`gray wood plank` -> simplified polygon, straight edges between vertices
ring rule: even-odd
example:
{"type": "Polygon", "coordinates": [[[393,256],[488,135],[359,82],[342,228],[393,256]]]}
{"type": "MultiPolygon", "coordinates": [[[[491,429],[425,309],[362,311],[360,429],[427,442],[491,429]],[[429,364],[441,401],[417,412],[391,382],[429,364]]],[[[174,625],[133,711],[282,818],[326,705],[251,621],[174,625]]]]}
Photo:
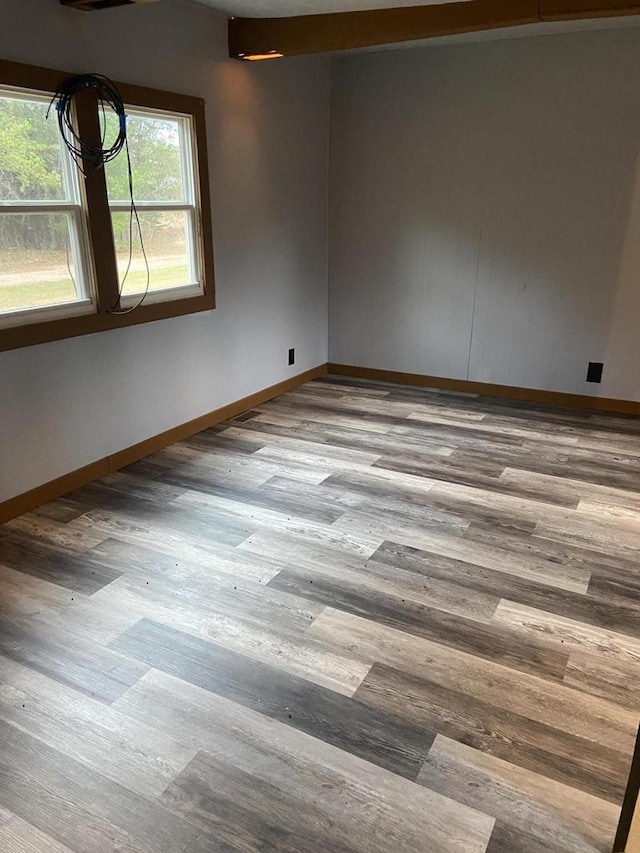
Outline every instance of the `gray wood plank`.
{"type": "Polygon", "coordinates": [[[174,735],[159,731],[149,724],[142,725],[100,700],[52,680],[36,671],[0,656],[0,719],[17,727],[53,749],[139,794],[152,798],[159,796],[195,755],[195,750],[174,735]]]}
{"type": "Polygon", "coordinates": [[[103,564],[91,554],[80,554],[40,542],[27,541],[18,535],[5,530],[0,533],[0,564],[15,569],[75,591],[90,594],[101,588],[120,576],[121,572],[103,564]]]}
{"type": "Polygon", "coordinates": [[[337,844],[350,844],[359,837],[365,846],[359,853],[388,853],[389,849],[402,853],[422,853],[426,840],[430,853],[484,853],[494,823],[493,819],[321,740],[227,699],[153,669],[115,704],[119,709],[144,723],[148,720],[170,732],[179,720],[181,731],[190,744],[215,756],[218,761],[252,776],[258,785],[264,783],[279,789],[281,809],[288,803],[304,801],[304,812],[323,814],[323,822],[316,835],[333,837],[337,844]]]}
{"type": "Polygon", "coordinates": [[[98,698],[111,702],[137,681],[146,670],[145,666],[113,651],[81,638],[70,632],[59,629],[55,633],[44,626],[34,624],[26,617],[12,618],[5,614],[0,621],[0,654],[46,675],[53,679],[98,698]]]}
{"type": "Polygon", "coordinates": [[[619,809],[610,803],[482,752],[438,735],[418,778],[418,782],[497,819],[488,850],[517,853],[611,853],[619,809]]]}
{"type": "Polygon", "coordinates": [[[286,569],[269,582],[269,586],[288,591],[312,601],[319,602],[426,639],[430,639],[448,646],[499,662],[521,671],[533,673],[560,680],[563,676],[569,655],[540,639],[529,638],[525,640],[519,632],[510,630],[496,630],[497,624],[486,624],[481,621],[452,614],[408,599],[404,600],[375,590],[338,579],[318,577],[311,582],[286,569]]]}
{"type": "Polygon", "coordinates": [[[133,853],[229,853],[239,853],[239,848],[230,846],[186,821],[179,820],[164,808],[91,770],[15,727],[0,720],[0,771],[3,783],[0,787],[0,804],[37,829],[78,853],[111,853],[117,849],[133,853]]]}
{"type": "Polygon", "coordinates": [[[355,698],[375,708],[396,714],[411,724],[425,726],[449,737],[503,759],[616,804],[620,803],[624,794],[630,763],[630,755],[592,742],[495,706],[490,703],[380,664],[375,664],[356,692],[355,698]]]}
{"type": "Polygon", "coordinates": [[[242,704],[404,776],[414,779],[434,737],[434,733],[423,727],[404,724],[395,716],[362,706],[338,694],[295,676],[284,673],[264,663],[260,664],[235,652],[144,618],[109,645],[112,648],[134,657],[144,663],[242,704]]]}
{"type": "MultiPolygon", "coordinates": [[[[640,615],[638,609],[620,596],[615,600],[603,590],[602,594],[598,594],[599,587],[590,581],[588,595],[562,589],[527,578],[523,578],[438,554],[386,541],[372,557],[371,562],[394,566],[415,573],[424,578],[427,585],[431,579],[447,580],[453,585],[459,585],[466,589],[475,590],[481,595],[490,594],[571,618],[596,626],[640,637],[640,615]]],[[[516,540],[511,552],[516,565],[519,553],[544,553],[536,540],[531,537],[516,540]]],[[[571,562],[571,555],[564,558],[552,548],[548,558],[550,565],[557,566],[558,574],[562,573],[564,565],[571,562]]],[[[498,537],[501,548],[508,551],[513,539],[505,534],[498,537]]],[[[594,562],[584,558],[578,562],[576,557],[575,565],[590,572],[594,562]]]]}
{"type": "Polygon", "coordinates": [[[344,840],[315,805],[303,796],[291,796],[278,787],[228,763],[208,753],[200,752],[168,788],[162,797],[162,802],[178,816],[187,818],[205,830],[220,835],[233,844],[240,844],[243,850],[274,851],[281,853],[356,853],[371,849],[370,842],[360,831],[355,838],[344,840]]]}

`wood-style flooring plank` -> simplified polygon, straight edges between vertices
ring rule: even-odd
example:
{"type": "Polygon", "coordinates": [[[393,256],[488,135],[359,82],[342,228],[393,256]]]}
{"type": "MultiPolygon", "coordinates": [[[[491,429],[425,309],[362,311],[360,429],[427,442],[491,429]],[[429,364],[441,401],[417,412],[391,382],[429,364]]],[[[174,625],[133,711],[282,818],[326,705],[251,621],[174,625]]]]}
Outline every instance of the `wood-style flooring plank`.
{"type": "MultiPolygon", "coordinates": [[[[563,447],[562,449],[538,442],[527,441],[520,447],[494,448],[491,454],[491,459],[507,468],[560,477],[566,472],[567,464],[571,463],[572,478],[590,485],[599,485],[619,489],[633,489],[640,473],[640,457],[630,454],[616,454],[563,447]]],[[[485,458],[481,448],[475,449],[466,448],[454,452],[450,458],[452,463],[464,459],[467,463],[481,464],[485,458]]]]}
{"type": "Polygon", "coordinates": [[[637,528],[630,530],[621,529],[619,525],[607,524],[597,524],[589,517],[574,519],[570,526],[561,521],[553,522],[546,521],[539,523],[536,527],[536,535],[553,541],[586,548],[598,553],[618,555],[625,561],[635,559],[640,548],[640,534],[637,528]]]}
{"type": "MultiPolygon", "coordinates": [[[[640,616],[633,600],[617,598],[603,590],[600,595],[593,585],[593,573],[586,594],[559,588],[555,585],[495,570],[476,564],[386,541],[374,554],[368,563],[389,565],[418,575],[427,587],[433,582],[444,581],[471,590],[476,590],[482,602],[483,596],[492,595],[600,627],[636,635],[640,630],[640,616]]],[[[555,569],[561,576],[567,565],[589,573],[597,562],[564,554],[557,554],[551,549],[547,554],[550,570],[555,569]]],[[[533,537],[524,537],[515,542],[512,550],[514,565],[518,563],[519,551],[530,552],[542,556],[545,550],[533,537]]],[[[500,540],[505,551],[514,540],[504,533],[500,540]]]]}
{"type": "Polygon", "coordinates": [[[0,720],[0,805],[37,829],[77,853],[110,853],[115,850],[139,853],[236,853],[238,848],[231,847],[186,821],[179,820],[160,805],[129,790],[46,745],[14,726],[0,720]]]}
{"type": "Polygon", "coordinates": [[[3,613],[0,623],[0,654],[87,694],[110,702],[119,696],[145,672],[147,667],[112,650],[79,637],[71,631],[60,629],[53,631],[45,625],[35,624],[27,617],[11,616],[3,613]]]}
{"type": "Polygon", "coordinates": [[[217,543],[204,549],[190,549],[186,543],[181,553],[174,553],[173,549],[166,549],[163,542],[143,544],[125,538],[112,536],[92,548],[91,554],[123,575],[165,581],[170,585],[174,582],[196,587],[201,583],[227,583],[231,580],[247,583],[266,583],[279,572],[279,564],[271,557],[254,555],[217,543]]]}
{"type": "MultiPolygon", "coordinates": [[[[322,814],[322,826],[317,827],[316,836],[334,838],[337,844],[356,844],[356,853],[388,853],[389,849],[404,853],[422,853],[426,840],[430,853],[484,853],[494,822],[493,818],[472,810],[340,748],[235,702],[157,671],[151,671],[116,703],[117,708],[141,721],[150,720],[156,726],[171,731],[177,718],[188,741],[229,765],[254,777],[257,783],[279,788],[282,803],[303,799],[311,814],[322,814]]],[[[277,842],[272,849],[280,851],[277,842]]]]}
{"type": "Polygon", "coordinates": [[[223,498],[248,505],[253,510],[260,508],[292,514],[301,519],[306,519],[316,522],[330,524],[342,515],[343,507],[333,506],[308,488],[308,483],[304,480],[296,493],[293,487],[299,481],[287,480],[292,485],[291,489],[277,489],[277,476],[269,478],[262,482],[243,489],[234,484],[230,486],[228,478],[224,483],[217,482],[200,469],[193,471],[181,471],[162,476],[162,481],[179,485],[193,492],[201,492],[207,495],[223,498]]]}
{"type": "Polygon", "coordinates": [[[201,546],[223,544],[234,546],[243,541],[252,529],[245,519],[230,516],[221,512],[212,517],[200,511],[194,506],[185,506],[181,501],[183,495],[168,503],[133,496],[114,490],[105,490],[99,498],[94,492],[86,505],[84,514],[67,525],[73,530],[95,530],[112,535],[123,533],[144,543],[158,543],[168,548],[177,547],[189,537],[201,546]]]}
{"type": "Polygon", "coordinates": [[[622,752],[567,733],[548,725],[531,720],[482,700],[381,664],[375,664],[356,692],[355,698],[373,708],[397,715],[411,725],[423,726],[507,761],[616,804],[620,802],[625,790],[630,764],[631,752],[622,752]]]}
{"type": "Polygon", "coordinates": [[[83,513],[83,508],[64,498],[59,498],[33,510],[32,515],[39,518],[46,519],[57,522],[65,523],[77,517],[83,513]]]}
{"type": "Polygon", "coordinates": [[[0,624],[5,613],[9,619],[22,620],[45,634],[70,633],[82,641],[91,641],[99,647],[117,636],[136,621],[121,608],[105,609],[96,597],[70,591],[57,585],[0,565],[0,624]]]}
{"type": "Polygon", "coordinates": [[[505,853],[610,853],[619,810],[615,805],[465,745],[438,734],[417,781],[446,796],[450,796],[470,807],[496,818],[496,824],[488,850],[505,853]]]}
{"type": "Polygon", "coordinates": [[[307,636],[315,637],[337,652],[351,655],[371,666],[377,662],[492,705],[499,711],[503,710],[536,721],[581,738],[628,753],[632,750],[640,718],[640,707],[633,709],[622,707],[615,700],[595,695],[589,696],[568,687],[566,674],[563,684],[515,671],[509,667],[445,646],[440,643],[413,637],[402,631],[327,607],[307,630],[307,636]]]}
{"type": "Polygon", "coordinates": [[[379,454],[357,449],[335,447],[326,440],[322,442],[306,441],[302,439],[270,433],[267,437],[261,432],[254,430],[250,422],[241,426],[230,426],[219,435],[221,439],[240,440],[255,448],[255,455],[259,458],[268,458],[270,450],[280,450],[283,455],[287,451],[286,458],[296,459],[298,453],[305,457],[316,457],[325,466],[348,467],[355,464],[365,466],[375,463],[379,459],[379,454]]]}
{"type": "Polygon", "coordinates": [[[622,708],[627,708],[637,713],[640,708],[640,660],[616,660],[607,654],[597,652],[580,650],[571,651],[563,680],[566,685],[576,690],[590,695],[604,698],[610,702],[614,702],[622,708]]]}
{"type": "MultiPolygon", "coordinates": [[[[106,538],[107,534],[67,523],[49,519],[30,512],[5,523],[0,530],[0,534],[14,534],[30,542],[34,541],[41,542],[49,546],[58,546],[64,549],[82,553],[100,543],[106,538]]],[[[76,516],[71,522],[80,516],[76,516]]]]}
{"type": "Polygon", "coordinates": [[[0,564],[23,572],[77,592],[91,594],[120,576],[120,572],[112,569],[86,553],[80,554],[40,542],[28,541],[8,531],[0,531],[0,564]]]}
{"type": "Polygon", "coordinates": [[[331,525],[298,518],[295,515],[262,508],[254,508],[238,502],[199,493],[191,492],[179,499],[187,507],[192,507],[217,513],[227,512],[250,517],[247,521],[247,533],[239,547],[243,547],[255,535],[259,535],[265,530],[269,536],[273,533],[292,535],[303,544],[307,541],[321,542],[348,552],[369,556],[379,547],[384,537],[378,532],[366,532],[358,531],[353,534],[346,534],[331,525]]]}
{"type": "Polygon", "coordinates": [[[209,753],[200,752],[162,796],[163,803],[177,815],[188,818],[206,831],[215,830],[233,843],[240,843],[243,849],[259,850],[276,849],[285,853],[354,853],[365,848],[362,832],[344,842],[326,821],[321,810],[302,796],[291,796],[278,787],[228,763],[209,753]]]}
{"type": "Polygon", "coordinates": [[[640,639],[604,628],[598,627],[566,617],[506,600],[502,600],[494,613],[493,621],[519,631],[522,637],[544,636],[555,641],[557,645],[563,644],[569,654],[576,649],[591,651],[604,658],[611,658],[615,662],[629,662],[633,664],[640,662],[640,639]]]}
{"type": "Polygon", "coordinates": [[[302,580],[295,572],[284,570],[270,582],[269,586],[288,591],[313,601],[337,608],[413,635],[510,666],[515,669],[558,680],[563,676],[569,655],[543,639],[532,638],[525,640],[519,632],[510,630],[497,630],[498,625],[460,616],[410,600],[388,595],[373,588],[338,579],[326,579],[319,577],[312,582],[302,580]]]}
{"type": "MultiPolygon", "coordinates": [[[[275,668],[301,677],[312,683],[323,686],[346,696],[352,696],[368,671],[370,666],[348,654],[337,654],[303,633],[314,614],[294,612],[296,620],[287,617],[293,612],[294,600],[288,601],[286,595],[280,596],[280,606],[270,619],[265,608],[255,615],[240,608],[240,615],[228,603],[228,597],[183,596],[179,591],[167,591],[163,586],[133,578],[126,578],[111,585],[94,598],[95,603],[111,612],[125,610],[130,625],[145,617],[181,630],[275,668]]],[[[124,629],[108,639],[113,641],[124,629]]]]}
{"type": "Polygon", "coordinates": [[[428,519],[445,520],[459,519],[466,526],[474,522],[484,522],[500,529],[512,527],[532,533],[540,517],[538,512],[533,520],[515,511],[510,512],[487,501],[484,505],[453,498],[445,499],[439,494],[437,482],[427,489],[422,478],[406,475],[402,478],[390,476],[386,480],[378,476],[380,469],[333,473],[323,481],[321,491],[336,494],[360,496],[361,506],[372,502],[379,506],[409,508],[412,512],[428,519]]]}
{"type": "Polygon", "coordinates": [[[171,782],[194,757],[195,751],[173,735],[155,730],[151,725],[142,725],[110,706],[6,658],[0,657],[0,719],[20,729],[45,744],[134,792],[152,799],[160,795],[171,782]]]}
{"type": "MultiPolygon", "coordinates": [[[[559,589],[581,593],[587,592],[593,566],[577,559],[570,559],[562,555],[559,549],[550,551],[537,544],[535,540],[530,542],[526,534],[520,539],[509,536],[507,531],[500,530],[492,542],[482,541],[480,535],[472,538],[465,535],[456,537],[442,533],[424,532],[420,550],[446,558],[450,558],[521,579],[525,579],[559,589]]],[[[510,584],[510,578],[505,576],[505,584],[510,584]]],[[[411,543],[399,543],[411,547],[411,543]]]]}
{"type": "MultiPolygon", "coordinates": [[[[577,507],[582,500],[610,502],[631,509],[640,509],[640,493],[635,489],[619,489],[598,484],[590,484],[579,480],[572,476],[573,472],[571,466],[567,465],[567,472],[562,476],[555,476],[506,467],[500,478],[504,485],[515,491],[519,489],[529,490],[541,495],[548,493],[555,495],[566,505],[577,507]]],[[[634,438],[634,443],[638,445],[638,451],[640,454],[640,441],[634,438]]]]}
{"type": "Polygon", "coordinates": [[[403,457],[428,451],[433,455],[448,457],[454,452],[455,448],[435,439],[428,444],[424,439],[417,441],[411,436],[400,436],[391,432],[391,426],[354,418],[345,418],[330,414],[323,414],[318,418],[315,412],[306,413],[293,406],[288,410],[288,415],[281,414],[283,406],[279,406],[275,413],[268,411],[261,412],[251,424],[252,431],[283,434],[312,441],[328,441],[334,447],[375,452],[382,456],[390,455],[403,457]]]}
{"type": "Polygon", "coordinates": [[[405,724],[392,715],[362,706],[339,694],[224,648],[215,644],[144,618],[109,645],[141,662],[272,717],[408,778],[414,779],[435,734],[426,729],[405,724]]]}
{"type": "Polygon", "coordinates": [[[266,587],[268,580],[276,575],[280,569],[273,566],[269,560],[249,553],[235,551],[230,553],[222,546],[211,556],[209,563],[185,560],[150,549],[113,539],[99,546],[102,558],[116,561],[116,566],[127,562],[131,568],[114,588],[113,595],[110,587],[98,600],[107,601],[111,598],[117,608],[117,590],[137,590],[146,594],[150,613],[156,606],[169,605],[172,601],[180,608],[194,608],[194,619],[204,610],[269,628],[274,626],[294,632],[304,631],[311,620],[321,612],[322,607],[304,599],[266,587]]]}
{"type": "Polygon", "coordinates": [[[281,571],[268,581],[269,589],[284,589],[286,573],[297,575],[296,595],[314,599],[313,584],[334,584],[343,589],[349,589],[363,597],[370,596],[372,603],[381,596],[401,609],[402,604],[426,605],[448,613],[487,622],[492,617],[501,598],[496,590],[485,592],[476,589],[471,592],[445,578],[429,579],[391,564],[358,558],[340,559],[337,554],[333,560],[331,550],[318,547],[305,548],[298,545],[288,550],[286,540],[264,536],[249,538],[243,545],[243,551],[261,554],[263,549],[279,548],[281,571]]]}
{"type": "Polygon", "coordinates": [[[221,488],[229,484],[247,489],[254,488],[264,483],[273,476],[283,475],[292,480],[298,480],[312,486],[322,481],[329,473],[319,468],[296,463],[285,455],[281,460],[271,462],[255,455],[256,446],[251,454],[240,454],[227,451],[225,438],[222,434],[213,454],[210,445],[193,447],[185,443],[170,446],[162,451],[164,466],[157,476],[169,479],[172,474],[202,474],[208,479],[212,486],[221,488]]]}
{"type": "Polygon", "coordinates": [[[0,807],[0,849],[14,853],[72,853],[69,847],[60,843],[7,810],[0,807]]]}

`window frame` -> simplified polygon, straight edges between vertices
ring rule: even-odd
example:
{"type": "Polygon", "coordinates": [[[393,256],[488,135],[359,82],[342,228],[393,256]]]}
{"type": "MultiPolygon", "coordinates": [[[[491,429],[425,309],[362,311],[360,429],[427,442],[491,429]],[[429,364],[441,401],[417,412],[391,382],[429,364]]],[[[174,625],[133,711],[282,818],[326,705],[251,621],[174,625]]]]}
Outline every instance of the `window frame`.
{"type": "MultiPolygon", "coordinates": [[[[54,303],[20,309],[0,314],[0,330],[8,328],[70,316],[75,316],[95,312],[95,289],[86,217],[86,202],[79,172],[60,139],[60,175],[65,197],[49,199],[0,200],[0,216],[11,215],[60,215],[68,217],[71,221],[69,229],[69,247],[75,269],[75,277],[80,279],[82,295],[73,301],[54,303]]],[[[42,104],[46,108],[49,102],[48,94],[0,84],[0,97],[42,104]]]]}
{"type": "MultiPolygon", "coordinates": [[[[202,261],[198,249],[200,237],[198,193],[196,185],[194,164],[197,158],[197,150],[193,117],[188,114],[165,111],[160,112],[148,108],[126,105],[128,116],[133,119],[137,117],[153,119],[158,118],[177,121],[180,140],[180,170],[183,180],[183,187],[186,191],[182,200],[172,201],[145,201],[140,194],[136,193],[135,204],[136,210],[142,217],[149,212],[179,212],[186,215],[187,249],[188,270],[195,275],[187,282],[157,289],[151,288],[145,298],[146,303],[149,303],[202,294],[202,282],[203,278],[202,261]]],[[[142,290],[122,293],[120,306],[125,310],[137,304],[142,294],[142,290]]],[[[129,201],[109,199],[109,206],[112,216],[117,213],[130,213],[131,205],[129,201]]]]}
{"type": "MultiPolygon", "coordinates": [[[[115,83],[125,104],[131,107],[189,116],[193,130],[193,151],[192,162],[195,193],[195,223],[198,233],[193,236],[202,276],[202,290],[195,294],[182,295],[177,288],[166,288],[166,299],[159,294],[128,313],[118,314],[113,311],[120,309],[119,282],[109,200],[104,170],[88,168],[85,176],[78,176],[86,219],[88,276],[94,287],[94,310],[90,313],[75,313],[70,309],[70,315],[48,320],[43,314],[47,309],[25,312],[25,323],[0,327],[0,352],[28,346],[215,309],[215,291],[211,211],[208,168],[205,105],[204,99],[123,83],[115,83]]],[[[60,84],[74,73],[33,66],[0,59],[0,85],[33,93],[54,93],[60,84]]],[[[98,144],[100,136],[100,118],[95,93],[87,92],[76,98],[76,117],[79,133],[91,144],[98,144]]],[[[130,300],[123,296],[122,311],[130,307],[130,300]]]]}

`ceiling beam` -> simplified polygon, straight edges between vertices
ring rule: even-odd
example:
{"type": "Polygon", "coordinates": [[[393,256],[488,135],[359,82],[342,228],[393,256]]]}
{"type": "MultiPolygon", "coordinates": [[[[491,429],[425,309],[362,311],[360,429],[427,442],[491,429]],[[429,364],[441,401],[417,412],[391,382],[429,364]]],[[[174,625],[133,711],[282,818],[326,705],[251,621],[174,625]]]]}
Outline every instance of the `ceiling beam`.
{"type": "Polygon", "coordinates": [[[133,5],[140,3],[144,3],[157,2],[157,0],[60,0],[61,5],[81,11],[95,11],[112,8],[120,6],[133,5]]]}
{"type": "Polygon", "coordinates": [[[276,51],[287,56],[358,48],[515,25],[539,21],[538,0],[468,0],[463,2],[350,12],[309,15],[280,18],[232,18],[229,23],[229,41],[230,55],[234,57],[276,51]]]}
{"type": "Polygon", "coordinates": [[[602,17],[614,17],[628,15],[640,15],[640,0],[540,0],[540,12],[542,21],[565,20],[575,20],[602,17]]]}
{"type": "Polygon", "coordinates": [[[640,14],[640,0],[468,0],[442,4],[277,18],[232,18],[229,23],[229,51],[231,58],[244,58],[254,55],[282,54],[290,56],[361,48],[549,21],[640,14]]]}

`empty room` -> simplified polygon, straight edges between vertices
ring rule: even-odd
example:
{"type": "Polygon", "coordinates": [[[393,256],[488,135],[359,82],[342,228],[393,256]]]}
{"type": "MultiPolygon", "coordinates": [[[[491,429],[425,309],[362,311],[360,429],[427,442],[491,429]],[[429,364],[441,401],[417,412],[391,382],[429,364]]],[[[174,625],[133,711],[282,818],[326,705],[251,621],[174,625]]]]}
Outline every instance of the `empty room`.
{"type": "Polygon", "coordinates": [[[0,853],[640,853],[640,0],[0,0],[0,853]]]}

